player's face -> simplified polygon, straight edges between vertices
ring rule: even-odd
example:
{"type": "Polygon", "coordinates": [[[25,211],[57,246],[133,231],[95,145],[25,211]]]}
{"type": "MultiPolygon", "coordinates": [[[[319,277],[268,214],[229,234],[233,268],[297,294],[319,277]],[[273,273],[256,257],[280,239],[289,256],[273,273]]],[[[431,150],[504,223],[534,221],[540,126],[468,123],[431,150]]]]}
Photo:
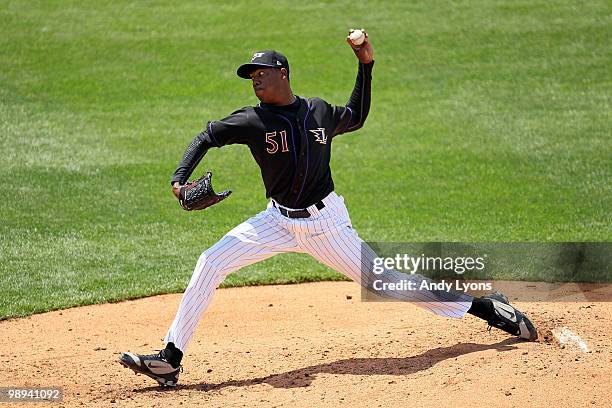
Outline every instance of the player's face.
{"type": "Polygon", "coordinates": [[[250,75],[254,91],[259,100],[265,103],[272,103],[270,104],[278,103],[283,94],[281,90],[283,86],[286,86],[283,80],[283,73],[280,69],[274,68],[263,68],[253,71],[250,75]]]}

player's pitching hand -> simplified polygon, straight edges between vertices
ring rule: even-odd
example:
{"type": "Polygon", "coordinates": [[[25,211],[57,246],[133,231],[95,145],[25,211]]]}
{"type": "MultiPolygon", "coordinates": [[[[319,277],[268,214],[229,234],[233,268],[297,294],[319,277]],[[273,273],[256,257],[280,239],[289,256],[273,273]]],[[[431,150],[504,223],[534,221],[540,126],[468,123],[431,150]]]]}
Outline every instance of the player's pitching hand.
{"type": "Polygon", "coordinates": [[[350,38],[352,29],[347,36],[346,40],[349,45],[353,50],[355,54],[361,63],[368,64],[374,60],[374,52],[370,41],[367,32],[363,31],[365,37],[363,42],[358,45],[353,44],[350,38]]]}

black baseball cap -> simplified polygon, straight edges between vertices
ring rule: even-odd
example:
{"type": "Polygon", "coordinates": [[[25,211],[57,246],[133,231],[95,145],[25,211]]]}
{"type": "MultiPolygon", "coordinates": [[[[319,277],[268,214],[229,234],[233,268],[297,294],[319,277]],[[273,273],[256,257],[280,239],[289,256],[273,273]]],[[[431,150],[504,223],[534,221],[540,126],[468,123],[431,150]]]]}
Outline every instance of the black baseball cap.
{"type": "Polygon", "coordinates": [[[245,79],[251,79],[249,75],[252,72],[257,69],[266,67],[275,68],[285,68],[289,74],[289,65],[286,57],[282,54],[274,50],[266,50],[254,53],[251,59],[251,62],[240,65],[236,72],[238,76],[245,79]]]}

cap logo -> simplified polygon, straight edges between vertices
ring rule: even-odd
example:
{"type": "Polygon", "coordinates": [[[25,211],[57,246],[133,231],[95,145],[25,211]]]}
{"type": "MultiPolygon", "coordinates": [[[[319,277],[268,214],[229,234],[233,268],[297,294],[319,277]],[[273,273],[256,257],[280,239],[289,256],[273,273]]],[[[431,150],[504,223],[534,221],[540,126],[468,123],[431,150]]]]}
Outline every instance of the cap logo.
{"type": "Polygon", "coordinates": [[[252,57],[251,61],[252,63],[255,59],[260,58],[265,54],[261,52],[256,52],[258,53],[254,53],[252,57]]]}
{"type": "Polygon", "coordinates": [[[282,65],[282,63],[281,62],[277,60],[276,63],[276,65],[282,65]]]}

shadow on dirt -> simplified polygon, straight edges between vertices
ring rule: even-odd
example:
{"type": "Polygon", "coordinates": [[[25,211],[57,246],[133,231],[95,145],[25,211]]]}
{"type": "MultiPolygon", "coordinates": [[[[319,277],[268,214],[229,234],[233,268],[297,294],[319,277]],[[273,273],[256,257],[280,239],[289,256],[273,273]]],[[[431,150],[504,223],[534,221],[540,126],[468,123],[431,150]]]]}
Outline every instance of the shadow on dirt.
{"type": "MultiPolygon", "coordinates": [[[[498,343],[492,344],[460,343],[452,346],[435,348],[414,356],[401,358],[354,358],[344,359],[329,363],[310,366],[278,374],[273,374],[265,377],[237,380],[231,380],[216,384],[207,383],[178,385],[175,389],[199,390],[204,392],[222,389],[228,387],[245,387],[265,383],[277,388],[308,387],[319,373],[335,374],[366,375],[410,375],[430,368],[442,361],[475,352],[494,349],[500,352],[513,350],[517,348],[514,344],[522,341],[516,338],[510,338],[498,343]]],[[[150,387],[137,390],[137,392],[160,391],[160,387],[150,387]]]]}

